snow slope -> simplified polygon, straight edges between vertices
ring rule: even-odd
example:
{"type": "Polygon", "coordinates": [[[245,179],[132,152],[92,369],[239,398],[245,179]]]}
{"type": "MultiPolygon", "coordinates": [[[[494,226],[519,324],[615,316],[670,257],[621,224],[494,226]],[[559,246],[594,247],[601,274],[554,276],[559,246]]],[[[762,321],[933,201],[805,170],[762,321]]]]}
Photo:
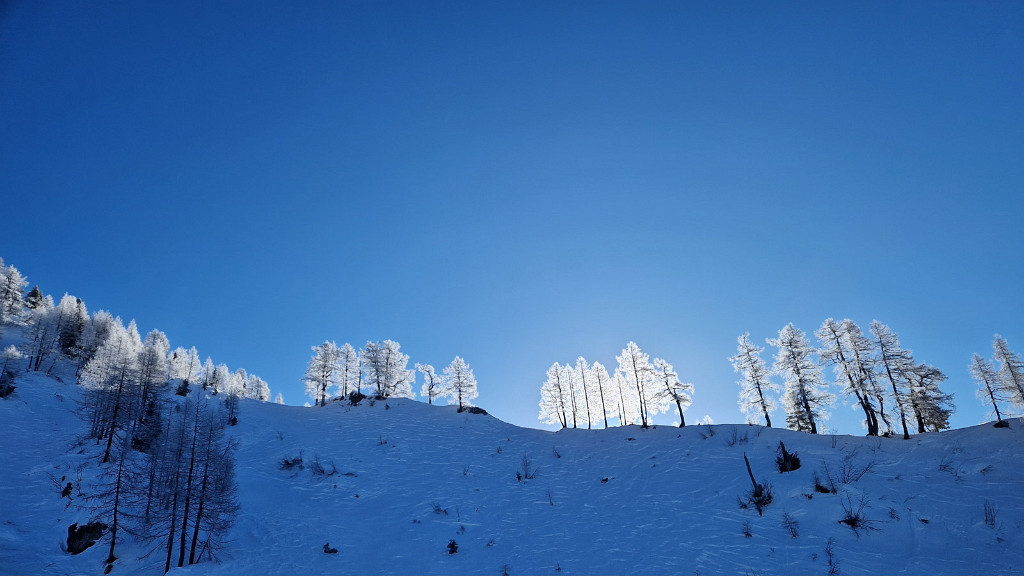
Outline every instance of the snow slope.
{"type": "MultiPolygon", "coordinates": [[[[402,399],[307,408],[243,401],[238,425],[229,429],[236,442],[241,511],[220,562],[172,570],[177,573],[400,574],[538,574],[829,573],[826,547],[830,538],[840,573],[933,574],[1020,573],[1024,566],[1024,447],[1023,422],[1015,418],[1007,430],[988,425],[904,439],[821,436],[743,425],[544,431],[514,427],[493,418],[402,399]],[[745,452],[759,481],[772,483],[775,498],[762,515],[737,503],[751,485],[742,459],[745,452]],[[859,480],[838,484],[839,494],[815,493],[814,474],[824,481],[826,464],[834,476],[867,470],[859,480]],[[801,469],[780,475],[773,464],[780,439],[803,460],[801,469]],[[863,496],[869,528],[856,532],[840,522],[847,501],[856,508],[863,496]],[[538,470],[535,478],[517,481],[525,455],[538,470]],[[994,527],[985,523],[985,502],[997,508],[994,527]],[[301,455],[304,466],[282,469],[281,461],[301,455]],[[795,537],[783,524],[784,513],[797,522],[795,537]],[[458,553],[448,554],[448,541],[457,541],[458,553]],[[315,458],[328,473],[313,473],[315,458]],[[328,541],[338,554],[322,552],[328,541]]],[[[0,573],[99,573],[105,556],[101,545],[73,557],[59,549],[70,522],[87,520],[89,512],[66,506],[47,474],[70,474],[83,465],[86,487],[98,461],[91,446],[74,440],[84,429],[69,408],[79,389],[41,376],[23,376],[13,397],[0,402],[0,481],[0,573]]],[[[113,573],[160,573],[159,560],[137,558],[146,551],[127,541],[113,573]]]]}

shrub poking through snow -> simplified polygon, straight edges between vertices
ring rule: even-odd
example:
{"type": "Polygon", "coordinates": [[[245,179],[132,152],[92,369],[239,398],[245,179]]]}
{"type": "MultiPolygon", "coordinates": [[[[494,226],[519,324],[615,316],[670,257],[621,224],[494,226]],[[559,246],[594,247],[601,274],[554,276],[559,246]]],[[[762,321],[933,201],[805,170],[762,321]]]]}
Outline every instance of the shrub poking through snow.
{"type": "Polygon", "coordinates": [[[862,496],[856,505],[853,504],[851,497],[847,494],[845,497],[845,501],[841,503],[844,511],[843,518],[838,522],[846,525],[852,529],[857,537],[859,538],[861,531],[877,530],[873,525],[873,521],[866,518],[864,514],[864,510],[867,506],[868,500],[866,496],[862,496]]]}
{"type": "Polygon", "coordinates": [[[458,553],[458,546],[457,542],[452,538],[447,545],[448,553],[451,555],[458,553]]]}
{"type": "Polygon", "coordinates": [[[780,473],[783,473],[796,470],[800,468],[800,459],[797,452],[788,452],[783,442],[781,440],[778,445],[776,462],[780,473]]]}
{"type": "Polygon", "coordinates": [[[752,471],[749,460],[744,452],[744,459],[749,476],[753,487],[746,493],[746,499],[741,501],[741,507],[753,506],[758,511],[759,515],[763,515],[763,509],[769,505],[773,500],[773,493],[771,484],[766,482],[762,484],[757,483],[752,471]]]}

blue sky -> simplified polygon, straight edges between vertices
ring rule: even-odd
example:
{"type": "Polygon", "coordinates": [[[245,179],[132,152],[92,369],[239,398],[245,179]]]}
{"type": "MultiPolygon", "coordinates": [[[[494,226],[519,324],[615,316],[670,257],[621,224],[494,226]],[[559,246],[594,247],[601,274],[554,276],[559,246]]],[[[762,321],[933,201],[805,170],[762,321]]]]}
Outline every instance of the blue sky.
{"type": "MultiPolygon", "coordinates": [[[[13,1],[0,6],[0,191],[3,219],[0,255],[49,293],[81,296],[92,311],[104,309],[166,332],[174,345],[196,345],[200,354],[262,376],[291,403],[305,402],[299,381],[314,343],[395,339],[414,361],[444,366],[458,353],[472,365],[480,384],[479,404],[511,423],[535,427],[539,389],[548,365],[584,356],[610,366],[628,340],[669,361],[697,388],[689,420],[709,414],[718,422],[742,421],[729,357],[743,331],[762,342],[790,321],[810,334],[828,317],[886,321],[918,358],[945,370],[959,407],[954,426],[974,425],[985,417],[966,368],[972,352],[990,355],[994,332],[1024,353],[1024,230],[1024,7],[1014,3],[851,3],[559,2],[93,3],[13,1]]],[[[855,412],[840,405],[831,424],[845,432],[860,433],[855,412]]]]}

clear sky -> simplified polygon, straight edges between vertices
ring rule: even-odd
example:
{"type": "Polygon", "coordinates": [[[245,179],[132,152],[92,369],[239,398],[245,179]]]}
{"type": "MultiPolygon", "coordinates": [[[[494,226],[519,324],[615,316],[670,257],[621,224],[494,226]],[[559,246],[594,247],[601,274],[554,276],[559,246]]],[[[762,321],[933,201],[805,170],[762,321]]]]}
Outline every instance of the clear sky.
{"type": "MultiPolygon", "coordinates": [[[[959,406],[953,426],[975,425],[985,417],[966,367],[974,351],[989,357],[994,332],[1024,354],[1024,4],[1013,2],[227,2],[42,2],[10,0],[0,6],[0,255],[57,298],[66,291],[82,298],[91,311],[104,309],[166,332],[173,345],[195,345],[202,356],[260,375],[292,405],[305,402],[300,379],[315,343],[394,339],[414,361],[443,367],[458,353],[470,363],[480,383],[479,404],[507,422],[534,427],[546,367],[582,356],[610,367],[628,340],[670,363],[697,388],[688,421],[742,422],[730,357],[743,331],[761,343],[790,321],[810,334],[828,317],[886,321],[917,358],[943,369],[959,406]]],[[[861,434],[854,410],[839,404],[831,427],[861,434]]]]}

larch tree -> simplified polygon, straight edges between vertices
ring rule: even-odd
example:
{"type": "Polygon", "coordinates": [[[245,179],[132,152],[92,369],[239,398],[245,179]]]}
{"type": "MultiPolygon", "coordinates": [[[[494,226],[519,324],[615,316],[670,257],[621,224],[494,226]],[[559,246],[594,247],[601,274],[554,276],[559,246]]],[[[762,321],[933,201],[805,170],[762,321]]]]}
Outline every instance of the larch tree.
{"type": "Polygon", "coordinates": [[[28,282],[14,266],[5,267],[0,264],[0,324],[7,324],[13,322],[17,315],[24,307],[23,291],[27,286],[28,282]]]}
{"type": "Polygon", "coordinates": [[[314,406],[324,406],[329,398],[333,395],[331,389],[339,384],[341,353],[340,349],[334,342],[327,341],[311,348],[313,354],[307,366],[306,372],[302,379],[306,384],[306,393],[314,402],[314,406]]]}
{"type": "Polygon", "coordinates": [[[760,356],[764,349],[753,344],[749,338],[749,332],[737,338],[738,343],[737,354],[730,358],[735,371],[740,372],[742,376],[738,383],[740,390],[739,406],[750,423],[757,423],[762,415],[768,428],[771,427],[770,412],[774,411],[776,407],[774,399],[766,393],[771,392],[777,394],[781,392],[780,387],[771,380],[769,371],[764,361],[760,356]]]}
{"type": "Polygon", "coordinates": [[[974,353],[970,366],[971,373],[979,387],[976,396],[985,403],[991,404],[992,410],[991,414],[995,415],[998,424],[1003,422],[998,402],[1004,402],[1003,390],[1000,384],[997,372],[991,362],[974,353]]]}
{"type": "Polygon", "coordinates": [[[877,369],[878,361],[874,352],[874,346],[872,340],[864,335],[859,326],[851,320],[847,319],[842,322],[842,327],[844,339],[852,355],[851,361],[853,365],[859,368],[860,376],[877,405],[877,420],[880,432],[883,424],[887,433],[892,433],[892,422],[885,409],[888,394],[881,382],[877,369]]]}
{"type": "Polygon", "coordinates": [[[374,387],[378,398],[399,397],[413,398],[412,385],[415,380],[415,371],[406,369],[409,357],[400,351],[400,345],[396,342],[389,340],[381,342],[368,342],[360,354],[367,384],[374,387]]]}
{"type": "Polygon", "coordinates": [[[428,397],[428,404],[432,404],[434,398],[447,395],[443,387],[443,379],[437,375],[433,366],[429,364],[416,363],[415,368],[424,375],[424,382],[420,391],[421,397],[428,397]]]}
{"type": "Polygon", "coordinates": [[[815,333],[820,345],[818,352],[820,359],[827,364],[833,364],[837,380],[837,384],[845,394],[854,396],[864,415],[868,436],[876,436],[880,433],[877,412],[872,402],[873,396],[871,387],[867,377],[868,372],[860,362],[860,357],[852,351],[845,326],[852,321],[847,319],[840,323],[829,317],[815,333]]]}
{"type": "Polygon", "coordinates": [[[245,386],[246,394],[244,397],[262,402],[268,402],[271,398],[271,391],[268,383],[260,377],[254,374],[247,375],[245,386]]]}
{"type": "Polygon", "coordinates": [[[791,429],[818,434],[818,422],[828,418],[827,408],[835,402],[835,396],[828,391],[819,364],[813,358],[814,351],[804,333],[789,323],[780,331],[778,339],[767,339],[768,343],[778,348],[772,370],[785,380],[785,392],[783,398],[784,407],[787,413],[787,424],[791,429]]]}
{"type": "Polygon", "coordinates": [[[577,397],[581,397],[583,401],[581,407],[586,417],[588,430],[592,428],[592,424],[597,415],[596,409],[597,405],[591,401],[592,395],[595,403],[598,395],[595,389],[596,381],[593,376],[591,367],[587,361],[583,356],[579,356],[573,369],[574,384],[576,385],[576,393],[577,397]]]}
{"type": "Polygon", "coordinates": [[[603,419],[604,427],[608,429],[609,423],[609,418],[618,418],[618,405],[619,407],[617,388],[611,378],[606,368],[599,362],[594,362],[591,368],[600,403],[600,413],[603,419]]]}
{"type": "Polygon", "coordinates": [[[927,431],[940,431],[949,428],[949,418],[954,413],[953,396],[944,392],[939,388],[939,384],[947,379],[946,375],[936,368],[927,364],[916,364],[908,374],[910,385],[909,400],[918,425],[918,433],[923,433],[927,431]]]}
{"type": "Polygon", "coordinates": [[[569,407],[567,403],[567,396],[564,389],[565,385],[562,366],[557,362],[547,369],[547,379],[541,388],[541,394],[539,420],[545,424],[558,424],[563,428],[567,428],[569,407]]]}
{"type": "Polygon", "coordinates": [[[102,462],[109,462],[116,437],[123,436],[135,416],[132,411],[138,404],[138,354],[141,348],[141,341],[133,320],[126,329],[117,322],[109,336],[83,371],[82,382],[90,392],[89,404],[92,408],[93,438],[108,439],[102,462]]]}
{"type": "Polygon", "coordinates": [[[654,370],[650,364],[648,355],[642,352],[637,344],[631,340],[616,359],[618,363],[618,372],[622,374],[625,381],[631,390],[631,395],[635,396],[636,401],[635,405],[643,428],[650,426],[651,418],[657,411],[653,401],[658,392],[657,385],[654,375],[654,370]]]}
{"type": "Polygon", "coordinates": [[[692,402],[692,396],[694,389],[693,385],[689,383],[684,383],[679,380],[678,375],[674,370],[673,366],[662,359],[656,358],[654,362],[654,368],[659,389],[657,395],[659,405],[672,402],[677,408],[680,420],[679,427],[685,427],[684,412],[692,402]]]}
{"type": "Polygon", "coordinates": [[[183,386],[187,388],[192,379],[196,377],[202,366],[198,353],[195,347],[187,349],[178,346],[171,354],[169,359],[170,365],[170,379],[175,380],[180,380],[183,386]]]}
{"type": "Polygon", "coordinates": [[[622,371],[617,369],[612,377],[613,383],[618,395],[618,406],[617,410],[619,417],[619,426],[625,426],[635,424],[639,418],[639,403],[637,395],[630,385],[622,371]]]}
{"type": "Polygon", "coordinates": [[[40,289],[38,285],[35,285],[28,293],[25,297],[24,302],[25,306],[31,310],[35,310],[45,302],[46,298],[40,289]]]}
{"type": "Polygon", "coordinates": [[[358,353],[351,344],[347,342],[340,347],[340,376],[339,381],[341,388],[341,395],[346,398],[351,391],[358,391],[362,376],[362,372],[358,353]]]}
{"type": "Polygon", "coordinates": [[[998,371],[999,385],[1016,407],[1020,408],[1024,407],[1024,362],[1019,354],[1009,350],[1006,340],[997,334],[993,340],[994,359],[999,365],[998,371]]]}
{"type": "Polygon", "coordinates": [[[894,400],[900,417],[904,438],[909,440],[910,436],[907,420],[911,409],[910,396],[910,384],[906,376],[912,371],[914,365],[913,358],[910,352],[902,349],[897,335],[886,325],[874,319],[869,329],[873,337],[873,342],[876,352],[876,357],[886,379],[891,386],[894,400]]]}
{"type": "Polygon", "coordinates": [[[138,356],[139,370],[139,379],[142,390],[142,406],[147,405],[151,392],[157,387],[165,384],[169,381],[170,368],[168,359],[170,344],[166,335],[158,330],[153,330],[146,335],[138,356]]]}
{"type": "Polygon", "coordinates": [[[469,402],[478,396],[477,382],[470,366],[460,357],[456,356],[452,362],[443,371],[445,382],[444,386],[448,390],[449,404],[459,404],[458,412],[462,412],[465,408],[473,405],[469,402]]]}

